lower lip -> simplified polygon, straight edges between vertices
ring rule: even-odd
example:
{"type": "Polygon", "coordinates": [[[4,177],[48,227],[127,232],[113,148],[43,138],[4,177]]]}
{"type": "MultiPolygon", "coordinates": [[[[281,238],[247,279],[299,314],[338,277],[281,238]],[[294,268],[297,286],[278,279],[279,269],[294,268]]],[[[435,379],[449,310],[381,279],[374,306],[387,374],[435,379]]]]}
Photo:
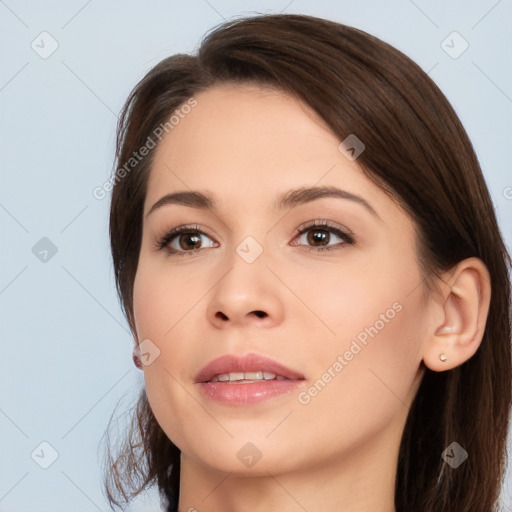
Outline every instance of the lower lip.
{"type": "Polygon", "coordinates": [[[292,392],[303,380],[262,380],[264,381],[241,383],[211,382],[199,383],[200,387],[202,391],[207,397],[223,404],[240,405],[248,405],[258,403],[280,395],[292,392]]]}

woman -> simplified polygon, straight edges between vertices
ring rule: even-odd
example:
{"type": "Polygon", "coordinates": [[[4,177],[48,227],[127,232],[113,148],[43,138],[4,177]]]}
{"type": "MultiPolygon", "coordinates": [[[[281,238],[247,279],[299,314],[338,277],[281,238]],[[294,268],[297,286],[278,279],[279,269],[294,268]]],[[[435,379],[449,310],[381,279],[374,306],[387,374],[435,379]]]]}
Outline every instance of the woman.
{"type": "Polygon", "coordinates": [[[511,399],[510,312],[509,258],[500,233],[486,185],[469,139],[448,101],[425,73],[402,53],[364,32],[322,19],[299,15],[264,15],[225,23],[207,35],[196,56],[180,54],[163,60],[145,76],[128,98],[120,120],[110,216],[110,236],[117,288],[135,340],[134,361],[146,378],[125,445],[116,458],[109,454],[107,490],[111,505],[121,505],[155,482],[171,510],[226,511],[267,510],[492,512],[496,506],[505,467],[506,440],[511,399]]]}

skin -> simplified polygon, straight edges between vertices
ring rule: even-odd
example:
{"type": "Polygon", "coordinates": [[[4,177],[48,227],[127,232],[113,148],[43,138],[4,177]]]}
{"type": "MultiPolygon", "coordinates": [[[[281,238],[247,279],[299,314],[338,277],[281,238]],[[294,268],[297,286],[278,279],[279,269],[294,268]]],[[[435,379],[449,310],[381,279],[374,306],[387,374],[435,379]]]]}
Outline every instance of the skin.
{"type": "Polygon", "coordinates": [[[340,141],[307,106],[281,92],[250,85],[219,85],[194,96],[199,103],[157,146],[149,179],[144,212],[143,237],[134,288],[134,309],[138,342],[149,338],[161,353],[143,369],[149,402],[160,426],[181,451],[180,510],[237,512],[318,510],[343,512],[395,511],[394,494],[398,450],[407,415],[426,367],[441,372],[463,363],[473,355],[481,342],[489,305],[490,289],[488,272],[476,257],[463,261],[438,281],[439,293],[425,293],[415,247],[415,226],[407,214],[338,149],[340,141]],[[197,372],[213,359],[228,353],[240,355],[252,352],[265,355],[306,376],[296,391],[253,405],[237,406],[220,404],[205,397],[193,380],[197,372]],[[402,307],[350,361],[306,405],[298,400],[347,351],[358,335],[381,318],[395,303],[402,307]],[[353,201],[328,196],[278,212],[272,208],[276,197],[292,188],[331,185],[365,198],[378,215],[353,201]],[[152,205],[167,193],[188,190],[209,191],[219,200],[216,208],[204,210],[183,205],[167,205],[147,215],[152,205]],[[194,254],[174,255],[155,248],[155,242],[173,227],[196,223],[205,234],[197,246],[175,236],[172,248],[194,254]],[[353,233],[356,241],[352,246],[324,227],[330,251],[318,251],[318,228],[297,236],[296,229],[314,220],[326,220],[353,233]],[[248,235],[254,238],[264,251],[253,263],[247,263],[235,250],[248,235]],[[261,459],[249,469],[236,455],[250,441],[261,452],[261,459]],[[439,360],[439,353],[447,354],[447,362],[439,360]]]}

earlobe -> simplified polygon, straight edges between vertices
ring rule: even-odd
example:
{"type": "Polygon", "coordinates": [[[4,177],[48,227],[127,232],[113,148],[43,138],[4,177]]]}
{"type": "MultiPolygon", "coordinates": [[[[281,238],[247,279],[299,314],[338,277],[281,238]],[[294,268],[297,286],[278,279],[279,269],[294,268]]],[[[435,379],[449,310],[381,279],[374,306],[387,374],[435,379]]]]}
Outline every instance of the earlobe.
{"type": "Polygon", "coordinates": [[[133,349],[132,359],[135,366],[140,370],[142,370],[142,363],[140,357],[140,349],[138,344],[137,341],[133,349]]]}
{"type": "Polygon", "coordinates": [[[441,284],[442,292],[434,307],[436,314],[432,314],[432,324],[429,328],[429,335],[426,341],[423,359],[426,366],[433,371],[442,371],[454,368],[464,363],[476,353],[482,341],[489,309],[491,292],[490,277],[486,266],[480,259],[472,257],[462,261],[450,273],[450,277],[441,284]]]}
{"type": "Polygon", "coordinates": [[[132,359],[135,366],[141,371],[143,367],[141,362],[140,355],[139,338],[136,326],[134,325],[135,326],[131,326],[131,330],[134,341],[133,351],[132,355],[132,359]]]}

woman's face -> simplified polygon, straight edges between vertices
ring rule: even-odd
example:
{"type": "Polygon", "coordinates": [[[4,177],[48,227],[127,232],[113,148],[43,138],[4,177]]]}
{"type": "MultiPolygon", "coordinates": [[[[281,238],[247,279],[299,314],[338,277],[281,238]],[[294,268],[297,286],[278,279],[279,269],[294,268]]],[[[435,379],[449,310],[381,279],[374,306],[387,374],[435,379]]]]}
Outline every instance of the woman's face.
{"type": "Polygon", "coordinates": [[[196,95],[197,103],[162,140],[156,148],[146,196],[141,252],[134,287],[134,311],[149,403],[161,427],[182,452],[183,461],[226,472],[272,474],[346,462],[370,465],[376,457],[395,460],[409,407],[418,388],[422,374],[421,362],[427,315],[416,252],[413,223],[394,201],[362,173],[352,152],[341,152],[340,141],[308,107],[283,93],[251,86],[221,85],[196,95]],[[169,231],[186,225],[186,231],[172,236],[157,246],[169,231]],[[152,208],[163,196],[180,193],[157,206],[152,208]]]}

